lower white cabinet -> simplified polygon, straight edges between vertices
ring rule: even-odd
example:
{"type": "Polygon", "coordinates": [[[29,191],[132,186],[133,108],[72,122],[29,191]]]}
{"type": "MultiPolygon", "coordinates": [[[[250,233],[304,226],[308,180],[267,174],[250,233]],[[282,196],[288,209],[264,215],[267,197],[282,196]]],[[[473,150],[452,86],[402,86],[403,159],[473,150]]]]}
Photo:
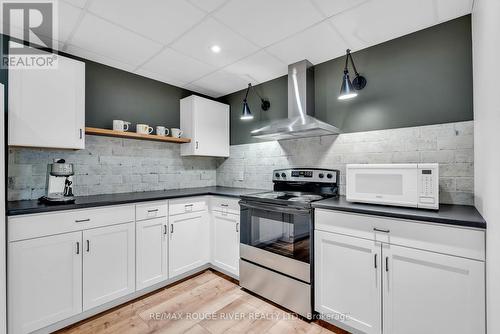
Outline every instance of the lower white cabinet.
{"type": "Polygon", "coordinates": [[[328,212],[315,210],[315,310],[322,314],[326,320],[355,333],[411,334],[430,333],[485,334],[485,273],[484,250],[484,231],[391,219],[373,218],[367,215],[328,212]],[[460,238],[449,238],[455,236],[460,234],[460,238]]]}
{"type": "Polygon", "coordinates": [[[169,217],[169,230],[168,257],[169,277],[174,277],[206,264],[209,260],[209,224],[207,211],[194,212],[181,214],[169,217]]]}
{"type": "Polygon", "coordinates": [[[239,232],[240,216],[235,214],[213,211],[212,216],[212,264],[219,268],[237,276],[239,275],[239,232]]]}
{"type": "Polygon", "coordinates": [[[137,222],[136,229],[136,286],[137,290],[145,288],[165,280],[168,278],[168,259],[167,252],[168,232],[167,217],[162,217],[137,222]]]}
{"type": "Polygon", "coordinates": [[[131,223],[115,225],[87,230],[83,231],[83,310],[87,310],[131,293],[135,292],[135,223],[131,223]]]}
{"type": "Polygon", "coordinates": [[[368,334],[381,333],[381,306],[382,288],[380,263],[381,255],[381,244],[373,241],[320,231],[315,231],[315,299],[316,311],[363,332],[368,334]]]}
{"type": "Polygon", "coordinates": [[[383,249],[384,263],[383,280],[384,292],[383,296],[384,304],[384,334],[414,334],[429,333],[478,334],[485,333],[485,289],[484,262],[392,245],[384,245],[383,249]]]}
{"type": "Polygon", "coordinates": [[[9,334],[28,333],[82,312],[82,232],[74,232],[14,242],[9,243],[8,298],[8,318],[9,334]]]}

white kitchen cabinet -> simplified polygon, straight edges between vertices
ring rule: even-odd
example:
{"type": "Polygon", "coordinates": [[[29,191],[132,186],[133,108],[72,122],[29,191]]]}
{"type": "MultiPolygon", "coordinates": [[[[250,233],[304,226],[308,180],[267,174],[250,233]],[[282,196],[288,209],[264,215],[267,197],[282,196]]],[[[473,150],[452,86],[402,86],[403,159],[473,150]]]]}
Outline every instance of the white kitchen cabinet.
{"type": "Polygon", "coordinates": [[[71,149],[84,149],[85,109],[85,63],[58,55],[58,67],[54,69],[22,70],[9,70],[9,99],[8,122],[9,132],[8,145],[16,146],[41,147],[71,149]]]}
{"type": "Polygon", "coordinates": [[[383,297],[384,303],[384,334],[390,334],[450,333],[457,334],[485,333],[485,289],[484,262],[392,245],[385,245],[383,249],[384,263],[383,279],[384,291],[383,297]]]}
{"type": "Polygon", "coordinates": [[[83,309],[87,310],[126,295],[135,291],[135,223],[128,223],[92,229],[83,232],[83,309]]]}
{"type": "Polygon", "coordinates": [[[358,214],[317,209],[315,215],[315,310],[326,316],[327,320],[340,327],[357,330],[361,333],[407,334],[428,333],[470,333],[485,334],[485,255],[484,230],[459,227],[358,214]],[[376,280],[380,286],[374,296],[368,289],[376,280]],[[347,321],[329,316],[338,313],[348,313],[347,321]],[[373,316],[383,321],[381,326],[373,326],[373,316]],[[370,277],[370,265],[374,277],[370,277]]]}
{"type": "Polygon", "coordinates": [[[381,261],[381,244],[373,241],[320,231],[315,231],[315,300],[316,310],[330,318],[368,334],[381,333],[381,305],[382,290],[380,265],[381,261]]]}
{"type": "Polygon", "coordinates": [[[136,285],[137,291],[168,279],[168,259],[167,252],[168,232],[167,217],[161,217],[137,222],[136,229],[136,285]]]}
{"type": "Polygon", "coordinates": [[[239,231],[240,215],[233,214],[217,211],[212,211],[212,240],[211,244],[212,252],[212,264],[217,267],[230,273],[236,276],[239,276],[239,253],[240,235],[239,231]]]}
{"type": "Polygon", "coordinates": [[[169,232],[168,255],[169,277],[172,278],[179,275],[201,266],[207,263],[209,259],[209,223],[207,210],[206,211],[194,212],[181,214],[169,217],[169,224],[170,228],[169,232]]]}
{"type": "Polygon", "coordinates": [[[229,105],[218,102],[197,96],[193,95],[180,100],[180,124],[184,137],[191,138],[191,143],[186,143],[181,145],[181,156],[206,156],[229,157],[230,135],[230,124],[229,105]]]}
{"type": "Polygon", "coordinates": [[[28,333],[82,312],[82,231],[63,234],[9,243],[8,254],[9,263],[8,268],[8,283],[9,289],[8,296],[9,334],[28,333]]]}

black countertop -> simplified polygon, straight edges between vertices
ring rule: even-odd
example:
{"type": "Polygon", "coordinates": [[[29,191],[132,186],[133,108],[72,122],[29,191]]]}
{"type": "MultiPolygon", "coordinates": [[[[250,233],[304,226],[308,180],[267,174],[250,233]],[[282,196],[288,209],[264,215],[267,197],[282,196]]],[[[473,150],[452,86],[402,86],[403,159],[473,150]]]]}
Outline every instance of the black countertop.
{"type": "Polygon", "coordinates": [[[47,212],[78,209],[103,206],[149,201],[177,198],[206,195],[214,195],[238,198],[242,195],[267,191],[259,189],[235,188],[214,186],[214,187],[191,188],[170,190],[112,194],[83,196],[77,196],[74,204],[54,205],[49,205],[41,203],[37,200],[33,200],[11,201],[7,203],[7,215],[10,216],[47,212]]]}
{"type": "MultiPolygon", "coordinates": [[[[140,202],[206,195],[216,195],[237,198],[241,196],[266,191],[261,189],[255,189],[224,187],[215,186],[208,187],[180,189],[161,191],[138,192],[114,194],[83,196],[76,197],[75,203],[62,205],[47,205],[34,200],[12,201],[7,203],[7,215],[10,216],[67,210],[140,202]]],[[[369,214],[388,217],[431,222],[461,226],[480,228],[486,228],[486,223],[480,214],[473,206],[441,204],[439,211],[356,203],[347,202],[344,196],[313,202],[312,207],[318,208],[357,213],[369,214]]]]}
{"type": "Polygon", "coordinates": [[[486,229],[486,222],[474,206],[458,205],[440,204],[440,210],[432,210],[409,208],[379,205],[356,203],[348,202],[343,195],[339,197],[327,199],[319,201],[313,203],[313,207],[318,208],[357,213],[412,220],[423,221],[462,226],[486,229]]]}

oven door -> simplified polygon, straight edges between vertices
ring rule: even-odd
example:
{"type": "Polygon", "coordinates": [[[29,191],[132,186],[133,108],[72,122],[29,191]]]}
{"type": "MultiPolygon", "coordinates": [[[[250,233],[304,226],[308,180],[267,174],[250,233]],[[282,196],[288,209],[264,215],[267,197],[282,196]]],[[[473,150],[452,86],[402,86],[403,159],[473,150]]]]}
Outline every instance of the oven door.
{"type": "Polygon", "coordinates": [[[240,217],[240,255],[243,259],[302,280],[310,283],[311,242],[312,214],[310,208],[302,208],[290,207],[247,201],[240,201],[241,212],[240,217]]]}

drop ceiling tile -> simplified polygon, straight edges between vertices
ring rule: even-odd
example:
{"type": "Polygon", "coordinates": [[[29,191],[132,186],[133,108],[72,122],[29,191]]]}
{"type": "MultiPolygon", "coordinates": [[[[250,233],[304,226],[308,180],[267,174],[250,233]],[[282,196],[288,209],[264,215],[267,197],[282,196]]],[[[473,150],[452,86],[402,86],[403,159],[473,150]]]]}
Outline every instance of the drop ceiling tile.
{"type": "Polygon", "coordinates": [[[211,18],[208,18],[171,45],[172,48],[182,53],[214,66],[221,67],[234,62],[257,51],[257,47],[218,22],[211,18]],[[214,45],[219,45],[221,49],[220,53],[213,53],[209,48],[214,45]]]}
{"type": "Polygon", "coordinates": [[[437,0],[437,10],[439,21],[441,22],[449,20],[468,14],[472,13],[473,0],[437,0]]]}
{"type": "Polygon", "coordinates": [[[199,8],[207,12],[211,12],[219,7],[223,4],[229,1],[227,0],[187,0],[199,8]]]}
{"type": "Polygon", "coordinates": [[[197,93],[212,97],[216,98],[217,97],[222,96],[221,94],[212,90],[198,86],[197,86],[193,84],[189,84],[183,87],[183,88],[187,89],[197,93]]]}
{"type": "MultiPolygon", "coordinates": [[[[87,0],[62,0],[65,2],[78,7],[80,8],[84,8],[84,7],[87,2],[87,0]]],[[[61,2],[62,1],[58,2],[61,3],[61,2]]]]}
{"type": "Polygon", "coordinates": [[[335,30],[330,25],[328,22],[323,22],[312,27],[300,33],[271,46],[265,50],[290,64],[307,58],[311,63],[316,64],[335,58],[345,53],[348,46],[335,30]]]}
{"type": "Polygon", "coordinates": [[[166,83],[175,86],[180,87],[184,86],[188,84],[188,82],[177,78],[165,76],[156,72],[151,72],[142,68],[137,70],[133,73],[152,79],[166,83]]]}
{"type": "Polygon", "coordinates": [[[311,0],[326,17],[332,16],[359,5],[370,0],[311,0]]]}
{"type": "Polygon", "coordinates": [[[376,1],[370,1],[355,8],[344,12],[331,18],[331,21],[339,32],[353,49],[359,49],[367,47],[426,28],[437,23],[437,17],[434,5],[434,0],[403,1],[399,0],[378,0],[376,1]]]}
{"type": "Polygon", "coordinates": [[[207,14],[185,0],[143,0],[139,1],[135,0],[98,0],[92,2],[88,10],[118,25],[123,26],[146,37],[164,44],[168,44],[202,19],[207,14]]]}
{"type": "Polygon", "coordinates": [[[210,65],[208,65],[190,57],[185,56],[169,48],[167,48],[157,55],[141,67],[141,69],[152,73],[156,73],[160,76],[166,78],[170,78],[173,80],[186,83],[193,81],[207,74],[216,70],[216,68],[210,65]]]}
{"type": "Polygon", "coordinates": [[[96,54],[103,55],[109,58],[125,63],[138,66],[161,49],[161,45],[119,27],[91,14],[86,14],[70,42],[73,45],[96,54]]]}
{"type": "Polygon", "coordinates": [[[102,64],[116,68],[127,71],[132,72],[136,66],[131,64],[128,64],[112,58],[86,50],[74,45],[67,44],[64,51],[70,54],[102,64]]]}
{"type": "Polygon", "coordinates": [[[281,76],[287,74],[287,64],[277,59],[265,51],[261,51],[225,68],[227,72],[235,74],[253,84],[261,83],[281,76]]]}
{"type": "Polygon", "coordinates": [[[258,45],[263,47],[278,41],[322,20],[322,16],[310,1],[298,0],[232,0],[227,4],[213,14],[216,18],[258,45]]]}
{"type": "Polygon", "coordinates": [[[225,71],[221,70],[208,75],[192,83],[192,85],[211,91],[216,93],[215,97],[223,96],[242,89],[246,88],[248,84],[248,81],[236,75],[229,73],[225,71]]]}

